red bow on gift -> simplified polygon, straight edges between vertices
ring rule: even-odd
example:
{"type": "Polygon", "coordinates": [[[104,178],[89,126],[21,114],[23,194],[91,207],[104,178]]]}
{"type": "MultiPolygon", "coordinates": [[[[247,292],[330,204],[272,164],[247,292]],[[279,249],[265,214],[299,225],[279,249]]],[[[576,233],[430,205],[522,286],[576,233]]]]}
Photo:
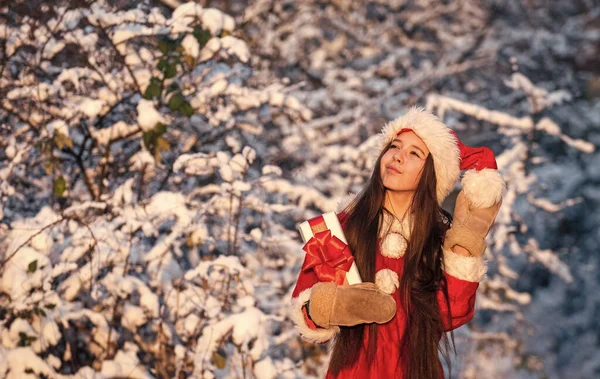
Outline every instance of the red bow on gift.
{"type": "Polygon", "coordinates": [[[330,229],[317,233],[304,245],[303,250],[307,253],[302,270],[305,271],[313,269],[319,280],[328,282],[332,281],[340,285],[344,283],[345,275],[349,270],[354,260],[349,248],[346,244],[337,237],[332,235],[330,229]]]}

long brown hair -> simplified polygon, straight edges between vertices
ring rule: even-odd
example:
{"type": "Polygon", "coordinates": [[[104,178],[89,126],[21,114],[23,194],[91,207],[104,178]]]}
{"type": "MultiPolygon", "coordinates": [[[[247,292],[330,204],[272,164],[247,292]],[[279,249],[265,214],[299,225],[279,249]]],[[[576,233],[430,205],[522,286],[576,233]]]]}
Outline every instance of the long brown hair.
{"type": "MultiPolygon", "coordinates": [[[[428,155],[418,184],[409,209],[414,212],[411,232],[404,258],[404,271],[400,281],[400,293],[403,303],[400,311],[405,313],[407,324],[400,346],[400,356],[395,358],[404,362],[404,377],[412,379],[440,379],[441,369],[438,352],[442,354],[449,370],[450,366],[449,352],[450,346],[448,336],[443,331],[441,315],[436,299],[437,289],[442,289],[448,309],[450,308],[447,284],[441,268],[443,263],[442,239],[449,226],[451,215],[439,206],[436,197],[436,177],[432,156],[428,155]]],[[[380,173],[381,158],[390,147],[391,143],[383,149],[377,160],[371,176],[365,187],[344,210],[344,233],[351,249],[363,281],[374,282],[379,229],[383,219],[383,212],[389,212],[384,208],[385,190],[380,173]]],[[[370,363],[375,356],[377,341],[377,323],[342,328],[335,340],[329,366],[329,370],[336,376],[343,367],[351,365],[356,361],[361,350],[366,328],[369,328],[368,334],[367,359],[370,363]]],[[[455,340],[451,333],[452,346],[455,340]]]]}

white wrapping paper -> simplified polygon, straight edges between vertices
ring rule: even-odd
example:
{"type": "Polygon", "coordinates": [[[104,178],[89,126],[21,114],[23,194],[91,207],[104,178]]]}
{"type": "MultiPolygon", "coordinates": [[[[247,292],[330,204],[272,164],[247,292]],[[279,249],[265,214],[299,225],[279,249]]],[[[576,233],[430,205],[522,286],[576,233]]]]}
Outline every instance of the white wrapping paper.
{"type": "MultiPolygon", "coordinates": [[[[331,233],[342,241],[347,244],[347,241],[345,237],[339,220],[335,212],[329,212],[322,215],[325,222],[331,233]]],[[[346,278],[349,284],[353,284],[362,283],[362,280],[355,262],[353,262],[350,269],[346,274],[346,278]]],[[[313,237],[312,230],[308,221],[305,221],[297,226],[304,242],[305,243],[313,237]]]]}

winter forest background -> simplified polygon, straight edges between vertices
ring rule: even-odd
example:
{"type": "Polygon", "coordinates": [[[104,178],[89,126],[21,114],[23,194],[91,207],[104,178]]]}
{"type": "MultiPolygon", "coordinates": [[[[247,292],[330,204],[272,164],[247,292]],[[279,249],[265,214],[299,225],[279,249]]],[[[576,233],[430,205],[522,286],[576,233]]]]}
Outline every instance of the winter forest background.
{"type": "MultiPolygon", "coordinates": [[[[458,356],[454,361],[453,378],[594,378],[600,376],[600,269],[597,251],[600,240],[600,8],[594,0],[451,0],[295,1],[283,0],[163,1],[91,0],[58,1],[20,0],[0,4],[0,378],[225,378],[273,378],[318,377],[328,360],[328,346],[304,343],[292,326],[288,304],[304,255],[296,224],[318,214],[334,210],[345,195],[358,192],[370,174],[370,153],[381,126],[413,105],[427,106],[453,128],[467,145],[492,147],[509,190],[489,239],[487,280],[480,285],[475,319],[455,332],[458,356]]],[[[451,211],[459,185],[443,206],[451,211]]]]}

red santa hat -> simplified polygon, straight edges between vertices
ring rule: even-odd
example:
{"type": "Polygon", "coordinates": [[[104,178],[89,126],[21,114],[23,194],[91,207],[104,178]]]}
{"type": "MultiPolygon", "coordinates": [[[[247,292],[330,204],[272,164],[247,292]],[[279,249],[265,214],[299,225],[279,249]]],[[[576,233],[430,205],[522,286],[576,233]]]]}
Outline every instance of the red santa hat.
{"type": "Polygon", "coordinates": [[[460,176],[460,170],[466,170],[461,183],[466,197],[470,200],[473,207],[484,208],[491,206],[500,200],[505,190],[505,184],[497,170],[497,166],[493,152],[487,147],[472,148],[462,144],[455,132],[448,127],[437,117],[423,108],[412,107],[408,112],[383,126],[376,151],[377,156],[398,134],[408,130],[413,132],[424,142],[433,158],[436,173],[437,185],[437,198],[440,205],[453,189],[460,176]]]}

